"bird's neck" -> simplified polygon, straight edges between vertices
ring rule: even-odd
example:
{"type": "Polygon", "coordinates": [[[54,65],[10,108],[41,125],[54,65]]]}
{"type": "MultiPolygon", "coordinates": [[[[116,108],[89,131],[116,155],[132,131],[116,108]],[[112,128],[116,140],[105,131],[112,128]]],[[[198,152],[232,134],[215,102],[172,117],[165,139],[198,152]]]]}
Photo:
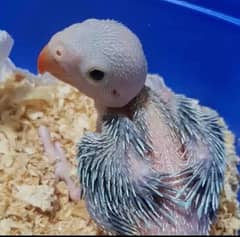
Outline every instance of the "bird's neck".
{"type": "MultiPolygon", "coordinates": [[[[107,107],[100,104],[96,101],[95,102],[95,107],[97,111],[98,116],[97,123],[97,127],[96,131],[99,132],[101,131],[101,127],[103,119],[103,118],[105,115],[112,116],[110,115],[117,116],[115,115],[123,116],[127,117],[132,120],[133,117],[136,110],[139,106],[139,99],[142,103],[142,97],[146,97],[146,88],[144,87],[141,92],[126,105],[123,107],[117,108],[107,107]]],[[[143,102],[142,105],[144,104],[143,102]]]]}
{"type": "Polygon", "coordinates": [[[130,103],[123,107],[119,108],[112,108],[106,107],[102,105],[95,103],[95,107],[97,111],[98,116],[97,121],[96,128],[96,132],[101,132],[102,123],[103,119],[103,117],[107,115],[109,116],[113,115],[114,116],[118,115],[125,116],[131,119],[132,119],[134,112],[132,107],[130,103]]]}

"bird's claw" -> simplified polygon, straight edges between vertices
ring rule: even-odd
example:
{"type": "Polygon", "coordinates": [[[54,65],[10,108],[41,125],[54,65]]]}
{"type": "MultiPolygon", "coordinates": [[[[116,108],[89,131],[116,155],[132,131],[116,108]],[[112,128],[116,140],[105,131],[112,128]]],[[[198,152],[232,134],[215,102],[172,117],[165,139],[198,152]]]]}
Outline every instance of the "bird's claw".
{"type": "Polygon", "coordinates": [[[38,131],[39,133],[40,140],[42,143],[46,154],[50,162],[50,163],[55,165],[55,172],[56,178],[62,180],[66,183],[68,190],[70,199],[73,201],[79,201],[80,199],[80,186],[77,186],[73,181],[70,176],[70,165],[61,146],[62,145],[58,142],[52,143],[51,138],[48,128],[44,126],[41,126],[38,131]]]}

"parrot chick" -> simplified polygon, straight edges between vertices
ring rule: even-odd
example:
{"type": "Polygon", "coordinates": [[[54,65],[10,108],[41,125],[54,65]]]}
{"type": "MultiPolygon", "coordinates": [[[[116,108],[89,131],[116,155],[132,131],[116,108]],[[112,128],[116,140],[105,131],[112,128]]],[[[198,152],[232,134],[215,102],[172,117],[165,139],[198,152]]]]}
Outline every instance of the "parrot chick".
{"type": "Polygon", "coordinates": [[[221,124],[217,113],[199,105],[197,101],[172,92],[157,75],[147,75],[147,64],[141,43],[135,34],[123,25],[113,20],[104,20],[90,19],[80,23],[74,24],[55,34],[41,52],[38,61],[38,68],[40,73],[49,72],[61,80],[73,85],[88,96],[94,99],[98,114],[97,132],[86,132],[78,144],[78,171],[81,188],[81,197],[85,199],[89,213],[98,225],[111,234],[207,234],[219,205],[219,199],[223,184],[226,163],[224,137],[225,125],[221,124]]]}

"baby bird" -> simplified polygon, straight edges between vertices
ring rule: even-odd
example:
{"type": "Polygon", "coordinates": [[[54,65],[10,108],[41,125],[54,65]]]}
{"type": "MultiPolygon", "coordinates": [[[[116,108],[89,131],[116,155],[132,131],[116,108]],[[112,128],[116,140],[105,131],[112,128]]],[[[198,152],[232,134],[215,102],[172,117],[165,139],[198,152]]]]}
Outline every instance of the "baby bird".
{"type": "Polygon", "coordinates": [[[98,115],[97,130],[93,132],[86,132],[78,144],[78,171],[81,190],[81,197],[85,199],[89,213],[98,225],[111,234],[207,234],[218,208],[220,193],[223,187],[226,158],[224,134],[227,128],[221,120],[216,112],[205,107],[200,106],[197,101],[172,92],[157,75],[147,74],[147,63],[141,43],[135,34],[125,26],[113,20],[104,20],[90,19],[80,23],[74,24],[55,34],[41,52],[38,61],[38,68],[40,73],[49,72],[61,80],[72,85],[88,96],[94,99],[98,115]]]}

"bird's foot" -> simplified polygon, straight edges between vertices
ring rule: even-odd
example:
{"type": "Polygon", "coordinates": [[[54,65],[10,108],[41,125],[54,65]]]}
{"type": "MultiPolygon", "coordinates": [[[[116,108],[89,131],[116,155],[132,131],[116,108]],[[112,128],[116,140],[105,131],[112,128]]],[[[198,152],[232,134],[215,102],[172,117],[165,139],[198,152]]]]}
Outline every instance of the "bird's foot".
{"type": "Polygon", "coordinates": [[[40,141],[42,142],[45,152],[51,163],[55,164],[55,174],[57,178],[57,179],[61,180],[65,182],[68,188],[69,196],[72,201],[79,201],[80,199],[80,195],[81,191],[80,186],[77,186],[71,178],[70,175],[70,168],[71,166],[69,162],[68,162],[63,149],[62,148],[60,143],[58,142],[53,143],[51,140],[50,134],[48,128],[42,125],[39,129],[39,133],[40,141]]]}

